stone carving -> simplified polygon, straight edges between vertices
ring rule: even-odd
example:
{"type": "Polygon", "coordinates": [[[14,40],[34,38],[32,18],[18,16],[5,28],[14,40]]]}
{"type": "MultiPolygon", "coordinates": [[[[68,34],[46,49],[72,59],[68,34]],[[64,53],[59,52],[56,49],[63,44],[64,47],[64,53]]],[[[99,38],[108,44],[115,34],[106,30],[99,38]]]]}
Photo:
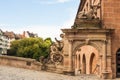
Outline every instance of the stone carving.
{"type": "Polygon", "coordinates": [[[42,64],[41,68],[42,70],[46,70],[47,68],[46,69],[46,64],[48,61],[48,59],[43,56],[42,55],[39,59],[39,60],[42,64]]]}
{"type": "MultiPolygon", "coordinates": [[[[62,40],[57,40],[59,39],[55,38],[56,42],[53,43],[50,48],[51,52],[50,51],[50,56],[51,60],[55,63],[62,63],[63,61],[63,54],[62,56],[64,44],[62,40]]],[[[62,34],[59,36],[62,38],[64,38],[64,35],[62,34]]]]}
{"type": "Polygon", "coordinates": [[[86,19],[90,20],[94,19],[98,19],[97,15],[97,11],[100,7],[100,3],[96,4],[98,5],[90,5],[90,10],[89,11],[85,13],[85,10],[81,12],[79,12],[78,17],[78,18],[82,19],[86,19]]]}
{"type": "MultiPolygon", "coordinates": [[[[64,46],[64,44],[62,40],[57,40],[57,38],[55,38],[56,42],[56,46],[58,50],[58,51],[62,51],[62,50],[64,46]]],[[[59,36],[62,38],[64,38],[64,35],[62,34],[59,36]]]]}
{"type": "Polygon", "coordinates": [[[62,52],[62,48],[56,45],[59,45],[55,43],[54,42],[51,46],[51,47],[50,51],[51,49],[50,55],[51,61],[55,63],[61,63],[63,59],[62,52]]]}
{"type": "Polygon", "coordinates": [[[83,19],[87,18],[86,17],[85,10],[78,13],[78,18],[83,19]]]}
{"type": "MultiPolygon", "coordinates": [[[[43,65],[43,69],[45,69],[46,64],[50,64],[61,63],[63,62],[63,56],[62,56],[64,44],[62,40],[57,40],[57,38],[55,38],[56,42],[53,43],[50,47],[50,53],[48,57],[46,58],[43,56],[41,56],[39,60],[42,64],[43,65]]],[[[62,34],[59,36],[62,38],[64,38],[64,35],[62,34]]]]}
{"type": "Polygon", "coordinates": [[[64,44],[62,41],[58,40],[57,39],[56,37],[55,39],[57,43],[56,42],[56,46],[58,50],[58,51],[62,51],[64,44]]]}
{"type": "Polygon", "coordinates": [[[80,12],[79,12],[74,24],[71,28],[74,29],[100,29],[101,27],[101,21],[98,16],[98,14],[97,16],[98,12],[97,14],[98,10],[101,6],[101,4],[99,3],[95,5],[90,5],[90,9],[86,11],[84,10],[80,12]]]}
{"type": "Polygon", "coordinates": [[[60,54],[54,54],[53,57],[53,61],[56,62],[62,62],[63,60],[63,56],[60,54]]]}

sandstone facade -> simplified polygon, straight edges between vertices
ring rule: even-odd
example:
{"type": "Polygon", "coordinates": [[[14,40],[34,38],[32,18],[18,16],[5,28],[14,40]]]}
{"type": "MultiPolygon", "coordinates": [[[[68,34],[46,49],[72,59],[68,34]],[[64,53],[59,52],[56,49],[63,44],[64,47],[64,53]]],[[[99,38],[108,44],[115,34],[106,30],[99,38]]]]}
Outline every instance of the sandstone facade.
{"type": "Polygon", "coordinates": [[[101,78],[108,78],[110,79],[115,78],[120,76],[120,62],[119,64],[120,58],[120,38],[119,34],[120,28],[120,18],[119,14],[120,10],[120,0],[81,0],[80,4],[76,17],[74,24],[71,29],[62,29],[62,31],[64,34],[65,35],[63,39],[64,46],[63,51],[64,57],[64,61],[63,63],[64,67],[63,69],[64,73],[69,73],[77,75],[78,74],[95,74],[101,78]]]}

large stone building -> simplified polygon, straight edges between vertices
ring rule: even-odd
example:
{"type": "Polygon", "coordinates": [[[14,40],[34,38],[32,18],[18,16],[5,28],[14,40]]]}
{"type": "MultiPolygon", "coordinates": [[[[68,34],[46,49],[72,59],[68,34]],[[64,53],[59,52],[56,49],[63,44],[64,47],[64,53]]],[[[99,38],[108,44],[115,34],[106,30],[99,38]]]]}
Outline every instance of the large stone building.
{"type": "Polygon", "coordinates": [[[120,34],[119,36],[120,30],[120,14],[119,16],[120,10],[120,0],[81,0],[75,20],[74,25],[69,29],[62,29],[63,34],[64,32],[64,37],[61,41],[65,44],[64,45],[62,52],[63,58],[64,58],[63,63],[63,72],[68,73],[72,73],[76,75],[81,74],[94,74],[100,77],[101,78],[107,78],[111,79],[113,78],[120,77],[120,34]]]}

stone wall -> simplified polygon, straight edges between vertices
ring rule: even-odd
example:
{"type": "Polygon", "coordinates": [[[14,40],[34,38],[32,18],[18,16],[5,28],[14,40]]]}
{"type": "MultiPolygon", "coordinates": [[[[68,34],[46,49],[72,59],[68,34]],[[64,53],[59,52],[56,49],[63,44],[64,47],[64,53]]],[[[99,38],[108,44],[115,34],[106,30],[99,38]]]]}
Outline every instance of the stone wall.
{"type": "Polygon", "coordinates": [[[117,51],[120,47],[119,43],[120,45],[120,34],[119,36],[120,32],[120,13],[119,15],[120,11],[120,0],[102,0],[102,17],[103,27],[106,28],[111,28],[115,29],[115,31],[113,35],[112,36],[112,51],[111,49],[112,53],[112,64],[113,78],[117,77],[116,76],[116,53],[117,51]]]}
{"type": "Polygon", "coordinates": [[[37,61],[33,59],[29,59],[17,57],[9,56],[0,56],[0,65],[3,65],[15,67],[28,69],[35,70],[41,70],[41,66],[40,62],[37,62],[37,61]]]}

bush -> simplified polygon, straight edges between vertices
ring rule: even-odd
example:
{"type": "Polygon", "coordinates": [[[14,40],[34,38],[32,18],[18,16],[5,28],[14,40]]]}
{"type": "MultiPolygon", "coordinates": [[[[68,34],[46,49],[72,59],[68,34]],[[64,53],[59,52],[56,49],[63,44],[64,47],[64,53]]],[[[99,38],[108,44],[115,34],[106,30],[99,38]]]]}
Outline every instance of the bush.
{"type": "Polygon", "coordinates": [[[49,48],[52,43],[52,40],[50,38],[46,38],[44,41],[42,38],[24,38],[26,39],[16,40],[12,42],[11,43],[11,47],[9,51],[8,55],[13,56],[23,57],[28,58],[32,58],[38,60],[39,60],[40,55],[41,56],[44,56],[45,57],[49,55],[49,48]]]}

